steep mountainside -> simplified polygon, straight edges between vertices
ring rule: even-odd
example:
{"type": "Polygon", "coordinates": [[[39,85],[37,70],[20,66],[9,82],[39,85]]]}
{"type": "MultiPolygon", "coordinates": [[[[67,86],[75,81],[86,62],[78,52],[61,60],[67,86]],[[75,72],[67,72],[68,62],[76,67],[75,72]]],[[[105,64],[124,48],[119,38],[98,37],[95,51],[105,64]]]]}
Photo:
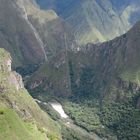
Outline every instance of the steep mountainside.
{"type": "MultiPolygon", "coordinates": [[[[42,84],[43,80],[47,79],[49,85],[49,81],[52,82],[52,83],[50,83],[50,89],[52,85],[53,86],[53,91],[56,85],[58,84],[51,85],[55,82],[61,83],[62,81],[65,81],[65,85],[66,83],[70,85],[72,84],[66,81],[66,76],[65,78],[61,75],[65,75],[65,72],[67,71],[66,75],[67,74],[71,74],[71,67],[73,66],[72,71],[76,72],[76,76],[77,76],[81,73],[81,69],[84,69],[84,67],[91,67],[92,71],[96,73],[95,76],[96,76],[94,80],[99,80],[96,84],[95,87],[104,87],[100,85],[100,84],[104,82],[108,82],[106,84],[110,86],[112,82],[112,80],[116,80],[116,78],[120,78],[123,80],[127,81],[131,81],[131,79],[133,84],[134,83],[139,84],[139,71],[138,73],[139,67],[139,23],[137,23],[134,28],[131,29],[128,33],[121,36],[111,41],[103,43],[104,44],[94,45],[89,43],[84,47],[79,50],[81,51],[73,52],[68,50],[67,53],[63,53],[59,54],[50,61],[42,66],[35,74],[33,77],[33,81],[36,83],[34,84],[30,87],[34,88],[42,84]],[[54,78],[58,78],[56,77],[61,76],[57,79],[59,79],[61,82],[59,82],[54,78]],[[54,79],[54,81],[50,80],[49,79],[49,77],[54,79]],[[61,60],[57,58],[62,58],[61,60]],[[61,77],[63,80],[61,81],[61,77]],[[65,57],[62,56],[64,55],[65,57]]],[[[78,83],[78,76],[76,80],[78,83]]],[[[67,81],[68,79],[70,77],[67,77],[67,81]]],[[[58,88],[62,86],[58,86],[57,90],[58,88]]],[[[67,86],[63,86],[63,87],[67,87],[68,85],[67,86]]]]}
{"type": "Polygon", "coordinates": [[[29,94],[27,91],[24,87],[21,76],[15,72],[11,71],[11,59],[10,54],[5,51],[4,49],[0,49],[0,140],[50,140],[54,139],[59,140],[61,139],[61,135],[59,131],[59,129],[57,125],[46,113],[41,110],[37,104],[29,94]]]}
{"type": "MultiPolygon", "coordinates": [[[[44,11],[39,9],[39,8],[36,3],[34,6],[31,2],[27,1],[20,0],[19,6],[24,5],[24,8],[22,7],[23,10],[25,7],[25,12],[27,15],[30,21],[35,28],[42,41],[42,42],[44,45],[44,49],[48,58],[56,55],[56,53],[58,53],[62,51],[66,48],[65,42],[67,41],[67,47],[72,49],[76,47],[74,36],[71,30],[71,27],[64,22],[63,19],[62,19],[56,15],[56,13],[52,10],[44,11]]],[[[33,2],[33,0],[31,1],[33,2]]],[[[35,0],[34,2],[35,3],[35,0]]]]}
{"type": "Polygon", "coordinates": [[[140,78],[140,61],[139,63],[140,55],[140,48],[139,46],[140,42],[139,38],[140,32],[140,23],[138,22],[132,29],[125,34],[111,41],[100,44],[94,45],[89,43],[78,51],[77,52],[67,51],[67,56],[64,60],[60,61],[56,58],[61,56],[58,56],[42,66],[31,78],[28,83],[29,90],[32,90],[33,96],[40,98],[41,96],[45,99],[49,95],[54,96],[52,95],[58,96],[58,98],[67,96],[71,97],[73,103],[67,104],[66,102],[66,109],[75,120],[77,124],[85,128],[89,131],[95,131],[99,135],[110,140],[114,140],[118,139],[125,140],[125,138],[131,140],[132,135],[136,140],[140,138],[139,134],[137,133],[140,129],[139,127],[135,126],[135,123],[140,124],[139,116],[140,114],[139,110],[140,78]],[[79,108],[83,109],[83,113],[77,115],[75,110],[77,109],[79,103],[79,108]],[[92,116],[89,123],[87,114],[92,116]],[[87,110],[94,110],[93,112],[87,113],[87,110]],[[130,112],[135,115],[131,116],[129,114],[130,112]],[[92,115],[97,116],[93,119],[92,115]],[[129,127],[130,124],[134,127],[129,127]],[[86,105],[87,109],[84,109],[86,105]],[[94,123],[95,120],[95,125],[90,122],[94,123]],[[132,132],[129,134],[130,130],[132,132]],[[84,125],[83,120],[85,123],[84,125]]]}
{"type": "Polygon", "coordinates": [[[76,33],[74,33],[77,39],[80,44],[91,42],[101,42],[112,39],[126,32],[131,26],[133,20],[133,24],[139,19],[140,11],[139,4],[139,0],[134,0],[136,1],[130,0],[119,1],[109,0],[85,0],[87,1],[81,0],[65,0],[57,1],[59,0],[54,0],[50,2],[49,0],[36,0],[40,5],[42,8],[47,9],[54,9],[58,14],[60,16],[66,20],[73,28],[75,32],[76,33]]]}
{"type": "Polygon", "coordinates": [[[68,47],[70,48],[75,45],[74,36],[72,35],[70,27],[60,18],[57,16],[55,12],[51,10],[47,11],[40,10],[34,0],[26,1],[28,0],[17,0],[9,1],[1,0],[0,3],[1,3],[0,10],[0,35],[1,47],[4,48],[10,52],[14,60],[13,62],[13,66],[14,68],[37,64],[37,65],[53,56],[58,52],[64,49],[64,44],[66,36],[68,39],[69,37],[68,47]],[[4,10],[7,9],[9,10],[4,10]]]}
{"type": "MultiPolygon", "coordinates": [[[[106,127],[110,129],[109,132],[114,131],[113,134],[117,136],[117,138],[103,135],[109,139],[114,139],[123,140],[127,139],[129,140],[134,139],[138,140],[140,137],[137,132],[140,130],[139,126],[140,122],[139,118],[140,114],[139,102],[140,90],[140,61],[139,63],[140,55],[140,42],[139,38],[140,32],[140,23],[137,23],[128,33],[121,36],[111,41],[104,43],[100,45],[96,45],[88,44],[86,48],[83,49],[80,55],[83,59],[80,61],[76,56],[74,57],[78,59],[76,63],[71,57],[72,67],[73,71],[71,77],[72,83],[76,82],[72,86],[72,90],[75,97],[76,95],[78,100],[82,100],[81,104],[87,102],[87,106],[91,106],[91,108],[100,108],[99,115],[100,120],[106,129],[98,131],[96,129],[97,133],[103,133],[103,131],[107,131],[106,127]],[[80,70],[80,74],[77,76],[76,72],[74,72],[75,66],[80,70]],[[76,65],[79,64],[79,66],[76,65]]],[[[90,123],[86,120],[87,125],[82,124],[82,118],[79,122],[78,119],[81,117],[77,117],[75,113],[68,109],[72,114],[73,117],[75,117],[76,121],[89,130],[91,130],[90,123]]],[[[94,112],[93,114],[99,114],[94,112]]],[[[104,133],[108,134],[108,132],[104,133]]],[[[100,126],[97,127],[100,128],[100,126]]]]}
{"type": "Polygon", "coordinates": [[[29,23],[23,16],[22,11],[19,10],[15,2],[16,1],[10,1],[0,0],[0,37],[1,47],[6,49],[6,50],[10,51],[12,56],[14,60],[14,65],[19,66],[26,63],[38,63],[42,61],[43,61],[44,57],[42,49],[39,48],[41,48],[40,43],[37,39],[34,33],[32,28],[31,28],[29,23]],[[9,10],[4,10],[7,9],[9,10]]]}
{"type": "MultiPolygon", "coordinates": [[[[139,59],[140,50],[139,43],[140,45],[139,36],[140,32],[139,31],[140,27],[140,23],[137,23],[128,33],[123,35],[120,37],[106,43],[104,43],[100,45],[92,45],[88,44],[86,49],[87,53],[91,55],[94,67],[93,68],[98,71],[95,78],[97,81],[97,79],[101,80],[96,83],[103,83],[99,86],[107,88],[106,87],[108,86],[111,90],[112,86],[113,86],[117,84],[122,84],[119,82],[121,82],[129,85],[122,85],[125,86],[129,86],[126,88],[132,88],[136,86],[136,90],[139,90],[139,82],[140,78],[139,71],[139,64],[140,66],[139,59]]],[[[106,90],[106,94],[111,91],[106,90]]],[[[112,94],[115,100],[114,95],[118,95],[116,94],[112,94]]],[[[120,96],[115,96],[118,97],[120,96]]]]}

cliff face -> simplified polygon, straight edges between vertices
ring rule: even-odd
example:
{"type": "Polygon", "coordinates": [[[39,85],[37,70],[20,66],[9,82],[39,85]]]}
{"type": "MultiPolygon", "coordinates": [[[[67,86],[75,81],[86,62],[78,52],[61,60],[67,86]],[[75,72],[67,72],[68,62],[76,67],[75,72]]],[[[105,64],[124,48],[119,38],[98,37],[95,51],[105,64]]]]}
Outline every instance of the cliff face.
{"type": "MultiPolygon", "coordinates": [[[[24,85],[22,81],[22,77],[17,73],[16,72],[12,72],[11,67],[12,63],[12,59],[9,53],[8,53],[3,49],[1,49],[0,54],[1,55],[0,68],[1,75],[8,74],[9,72],[9,77],[7,78],[7,82],[9,82],[8,85],[10,86],[14,86],[14,88],[18,91],[19,89],[23,89],[24,87],[24,85]]],[[[2,80],[1,81],[2,83],[2,80]]]]}
{"type": "Polygon", "coordinates": [[[0,139],[9,139],[26,140],[41,140],[54,138],[58,140],[62,139],[61,138],[61,134],[59,133],[59,129],[55,126],[56,124],[52,121],[48,115],[41,110],[37,104],[29,94],[24,87],[21,76],[15,72],[11,71],[11,59],[10,54],[5,51],[4,49],[0,49],[0,119],[0,130],[1,128],[0,135],[0,139]]]}
{"type": "Polygon", "coordinates": [[[59,16],[61,17],[73,27],[75,36],[77,40],[80,44],[84,44],[90,42],[101,42],[109,40],[114,38],[124,33],[130,29],[130,28],[139,18],[140,10],[138,6],[139,5],[139,1],[138,0],[132,1],[133,0],[119,1],[115,2],[111,0],[85,0],[87,1],[81,0],[76,0],[78,1],[70,0],[71,1],[65,0],[59,1],[55,0],[50,2],[47,0],[35,0],[40,4],[41,8],[48,9],[54,9],[59,16]]]}

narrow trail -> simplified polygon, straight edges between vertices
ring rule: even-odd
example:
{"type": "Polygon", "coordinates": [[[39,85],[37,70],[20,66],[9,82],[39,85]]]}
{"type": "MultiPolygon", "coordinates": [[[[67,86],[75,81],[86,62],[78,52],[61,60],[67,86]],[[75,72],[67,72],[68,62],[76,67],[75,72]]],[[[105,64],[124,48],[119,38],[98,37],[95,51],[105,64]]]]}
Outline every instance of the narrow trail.
{"type": "Polygon", "coordinates": [[[61,118],[61,122],[66,126],[76,131],[77,133],[77,131],[85,136],[89,137],[91,140],[102,140],[102,139],[98,137],[95,133],[90,133],[84,129],[79,126],[78,127],[75,123],[74,125],[74,122],[65,112],[62,106],[59,102],[55,101],[47,103],[45,102],[43,102],[37,99],[35,99],[36,102],[40,104],[47,105],[47,104],[51,105],[51,106],[55,111],[59,113],[61,118]]]}

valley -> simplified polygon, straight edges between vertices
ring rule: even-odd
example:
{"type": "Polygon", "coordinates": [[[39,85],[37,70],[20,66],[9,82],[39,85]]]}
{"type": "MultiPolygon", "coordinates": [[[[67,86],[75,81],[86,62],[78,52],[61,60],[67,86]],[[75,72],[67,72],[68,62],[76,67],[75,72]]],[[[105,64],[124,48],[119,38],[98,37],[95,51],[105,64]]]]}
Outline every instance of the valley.
{"type": "Polygon", "coordinates": [[[129,32],[115,39],[105,43],[101,44],[94,44],[90,43],[76,52],[69,50],[67,53],[67,63],[63,63],[63,62],[60,56],[52,59],[52,61],[46,63],[36,71],[35,75],[32,74],[30,84],[32,84],[28,86],[32,96],[49,101],[50,99],[57,98],[62,100],[63,106],[66,114],[70,116],[76,125],[80,126],[86,130],[91,133],[93,132],[103,139],[113,140],[122,139],[128,138],[132,136],[137,140],[140,137],[135,132],[139,131],[139,127],[135,127],[135,123],[139,124],[139,107],[137,106],[139,99],[140,88],[139,83],[139,43],[139,28],[140,26],[139,21],[129,32]],[[125,125],[128,123],[134,127],[131,127],[125,125]],[[136,117],[130,116],[130,112],[136,117]],[[62,85],[63,81],[66,85],[64,86],[62,85]],[[56,67],[56,64],[59,64],[59,67],[56,67]],[[69,89],[70,94],[66,92],[69,89]],[[129,119],[134,121],[129,122],[129,119]],[[128,132],[131,131],[131,134],[128,132]]]}
{"type": "Polygon", "coordinates": [[[0,140],[140,140],[140,53],[140,0],[117,0],[117,2],[113,0],[50,0],[0,0],[0,140]]]}
{"type": "MultiPolygon", "coordinates": [[[[84,138],[81,139],[96,140],[101,140],[101,138],[99,138],[96,134],[92,133],[90,133],[81,127],[75,124],[73,120],[66,114],[61,104],[57,101],[54,101],[56,100],[46,103],[48,102],[43,102],[39,100],[35,99],[36,102],[42,106],[48,105],[49,107],[49,104],[52,108],[53,109],[57,112],[58,112],[60,116],[60,120],[56,120],[60,123],[61,126],[62,124],[66,126],[64,127],[71,129],[80,135],[84,137],[84,138]]],[[[45,108],[44,106],[43,108],[45,108]]]]}

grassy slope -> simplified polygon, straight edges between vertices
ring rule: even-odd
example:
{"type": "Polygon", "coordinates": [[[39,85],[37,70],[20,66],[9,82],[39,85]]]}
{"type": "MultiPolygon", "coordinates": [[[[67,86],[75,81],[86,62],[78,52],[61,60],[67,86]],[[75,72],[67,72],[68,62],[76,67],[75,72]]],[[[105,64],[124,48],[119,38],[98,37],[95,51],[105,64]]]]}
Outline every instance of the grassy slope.
{"type": "Polygon", "coordinates": [[[4,71],[0,68],[0,131],[0,140],[13,140],[11,139],[20,140],[26,140],[24,139],[31,140],[43,140],[47,138],[51,140],[60,140],[61,136],[58,124],[53,121],[46,113],[42,111],[33,99],[29,94],[24,88],[20,88],[19,90],[16,90],[15,83],[9,79],[12,72],[7,71],[6,60],[9,59],[9,55],[10,56],[7,52],[2,49],[0,49],[0,67],[1,65],[2,67],[3,65],[4,71]]]}
{"type": "Polygon", "coordinates": [[[31,122],[29,123],[30,122],[25,122],[20,118],[19,117],[14,110],[6,108],[0,108],[0,112],[4,114],[1,114],[0,117],[0,140],[13,140],[11,139],[20,140],[44,140],[46,138],[45,133],[40,131],[35,124],[31,122]]]}

